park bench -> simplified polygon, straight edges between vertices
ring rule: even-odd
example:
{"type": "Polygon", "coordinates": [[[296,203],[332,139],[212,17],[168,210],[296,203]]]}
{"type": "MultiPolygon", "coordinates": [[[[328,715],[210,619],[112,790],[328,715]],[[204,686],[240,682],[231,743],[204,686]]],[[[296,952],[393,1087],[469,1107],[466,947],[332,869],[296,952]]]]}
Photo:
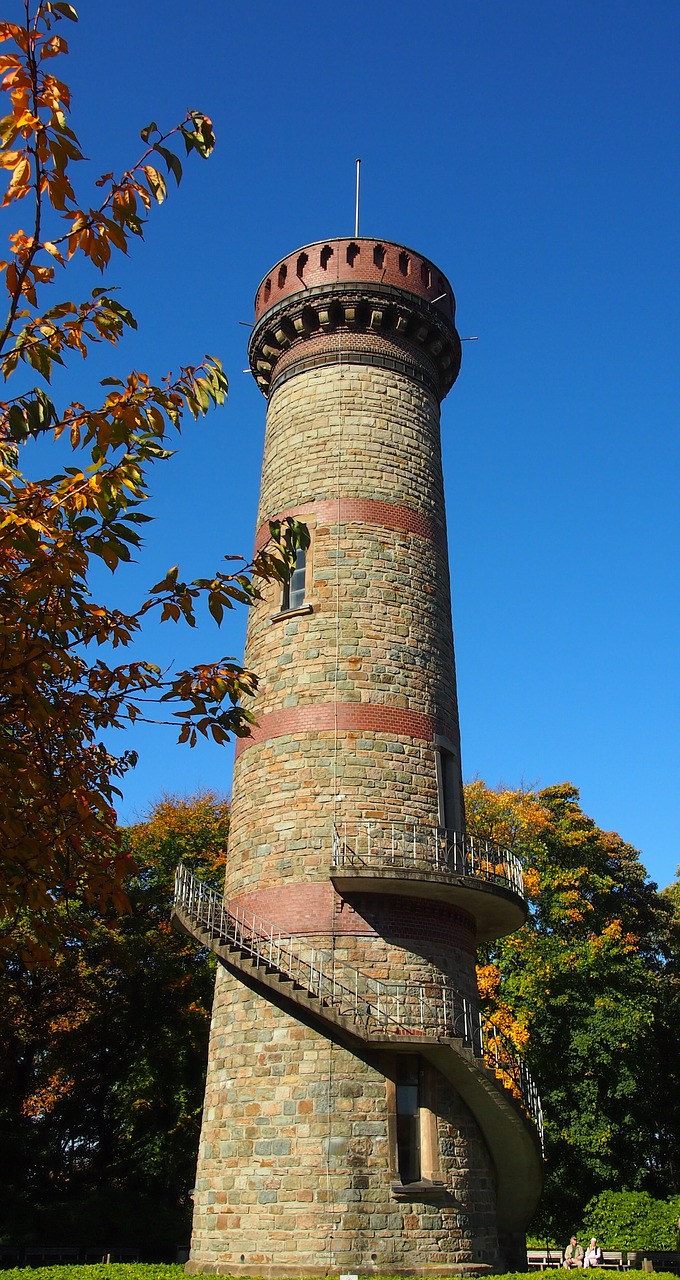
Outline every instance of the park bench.
{"type": "Polygon", "coordinates": [[[539,1269],[544,1270],[550,1268],[558,1268],[562,1266],[563,1262],[563,1254],[562,1250],[552,1249],[543,1250],[537,1249],[527,1249],[527,1264],[529,1269],[539,1269]]]}
{"type": "Polygon", "coordinates": [[[40,1265],[48,1266],[63,1263],[77,1263],[79,1259],[79,1248],[70,1246],[26,1246],[24,1254],[25,1265],[33,1267],[40,1265]]]}
{"type": "Polygon", "coordinates": [[[19,1267],[23,1259],[23,1250],[18,1246],[4,1244],[0,1246],[0,1269],[19,1267]]]}
{"type": "Polygon", "coordinates": [[[622,1251],[602,1250],[602,1261],[601,1266],[605,1269],[626,1270],[630,1269],[630,1263],[628,1259],[628,1255],[626,1251],[622,1251]]]}
{"type": "Polygon", "coordinates": [[[139,1261],[139,1249],[124,1247],[98,1246],[90,1246],[81,1250],[80,1261],[85,1264],[102,1263],[127,1263],[139,1261]]]}
{"type": "MultiPolygon", "coordinates": [[[[555,1249],[540,1250],[536,1249],[527,1249],[527,1264],[529,1269],[563,1268],[563,1251],[555,1249]]],[[[602,1269],[625,1270],[630,1269],[630,1262],[626,1251],[603,1250],[601,1265],[602,1269]]],[[[575,1272],[581,1268],[571,1268],[575,1272]]]]}

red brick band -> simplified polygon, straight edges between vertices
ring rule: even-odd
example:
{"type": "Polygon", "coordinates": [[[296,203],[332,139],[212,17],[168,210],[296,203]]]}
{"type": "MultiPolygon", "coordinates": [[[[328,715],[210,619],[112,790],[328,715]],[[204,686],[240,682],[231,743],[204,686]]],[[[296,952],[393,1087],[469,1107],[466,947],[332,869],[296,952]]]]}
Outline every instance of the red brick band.
{"type": "Polygon", "coordinates": [[[265,924],[286,933],[308,936],[314,935],[387,937],[416,940],[419,944],[434,943],[446,948],[459,948],[470,954],[475,954],[475,925],[473,917],[459,908],[425,899],[390,896],[387,888],[380,894],[354,893],[349,900],[340,896],[328,880],[314,883],[296,882],[253,890],[238,895],[232,902],[253,913],[265,924]]]}
{"type": "Polygon", "coordinates": [[[353,702],[343,703],[308,704],[276,710],[262,716],[258,724],[253,726],[249,737],[237,739],[236,756],[251,746],[280,736],[336,730],[341,731],[375,732],[396,737],[416,738],[431,743],[436,734],[444,734],[445,730],[432,715],[386,705],[353,702]]]}
{"type": "MultiPolygon", "coordinates": [[[[307,516],[314,516],[317,523],[363,523],[413,534],[446,546],[446,529],[429,515],[405,505],[360,498],[342,498],[309,502],[299,506],[288,508],[277,514],[278,519],[289,517],[303,520],[307,516]]],[[[268,522],[264,522],[257,531],[254,552],[258,553],[270,538],[268,522]]]]}

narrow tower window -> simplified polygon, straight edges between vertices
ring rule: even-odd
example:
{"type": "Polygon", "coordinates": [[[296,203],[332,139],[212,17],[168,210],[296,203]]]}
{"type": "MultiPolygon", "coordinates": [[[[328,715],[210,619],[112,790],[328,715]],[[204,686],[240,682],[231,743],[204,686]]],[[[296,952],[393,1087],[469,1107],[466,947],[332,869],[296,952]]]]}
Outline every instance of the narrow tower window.
{"type": "Polygon", "coordinates": [[[329,261],[333,255],[333,250],[331,246],[325,245],[322,249],[320,255],[320,264],[323,270],[327,270],[329,261]]]}
{"type": "Polygon", "coordinates": [[[405,252],[401,252],[399,255],[399,269],[402,275],[406,277],[409,273],[410,267],[410,262],[409,255],[405,252]]]}
{"type": "Polygon", "coordinates": [[[460,790],[460,777],[456,759],[453,753],[442,746],[435,746],[435,759],[439,815],[439,825],[446,830],[448,854],[452,862],[451,869],[458,873],[462,873],[463,869],[462,859],[463,855],[462,847],[456,837],[463,832],[462,798],[460,790]]]}
{"type": "Polygon", "coordinates": [[[460,797],[459,792],[457,763],[453,753],[443,747],[435,747],[435,754],[439,808],[439,822],[441,826],[451,830],[461,830],[460,797]]]}
{"type": "Polygon", "coordinates": [[[296,556],[295,565],[292,575],[284,587],[282,601],[282,611],[288,611],[301,608],[304,603],[305,597],[306,563],[306,551],[298,550],[296,556]]]}
{"type": "Polygon", "coordinates": [[[360,252],[359,246],[353,242],[348,245],[346,253],[347,262],[350,267],[353,267],[356,260],[359,256],[360,252]]]}
{"type": "Polygon", "coordinates": [[[373,252],[374,264],[381,271],[385,262],[385,248],[381,245],[376,245],[373,252]]]}
{"type": "Polygon", "coordinates": [[[279,290],[283,288],[285,284],[287,275],[287,266],[284,262],[279,269],[278,276],[278,284],[279,290]]]}
{"type": "Polygon", "coordinates": [[[421,1176],[420,1130],[419,1065],[418,1058],[414,1055],[405,1055],[397,1058],[396,1101],[396,1119],[397,1163],[399,1178],[403,1184],[418,1182],[421,1176]]]}
{"type": "Polygon", "coordinates": [[[304,270],[308,262],[308,256],[305,252],[301,252],[298,257],[297,262],[297,274],[300,279],[303,279],[304,270]]]}

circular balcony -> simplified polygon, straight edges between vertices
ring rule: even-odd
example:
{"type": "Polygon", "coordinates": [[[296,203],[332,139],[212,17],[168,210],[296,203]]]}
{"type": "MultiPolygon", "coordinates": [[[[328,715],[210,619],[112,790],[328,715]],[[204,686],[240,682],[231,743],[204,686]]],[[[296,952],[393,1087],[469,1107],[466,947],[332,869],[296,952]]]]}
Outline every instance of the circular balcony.
{"type": "Polygon", "coordinates": [[[484,943],[513,932],[525,924],[528,914],[521,865],[516,855],[488,841],[443,828],[412,824],[364,820],[359,822],[334,824],[331,877],[334,887],[342,894],[357,892],[417,897],[446,902],[464,909],[475,919],[478,943],[484,943]]]}

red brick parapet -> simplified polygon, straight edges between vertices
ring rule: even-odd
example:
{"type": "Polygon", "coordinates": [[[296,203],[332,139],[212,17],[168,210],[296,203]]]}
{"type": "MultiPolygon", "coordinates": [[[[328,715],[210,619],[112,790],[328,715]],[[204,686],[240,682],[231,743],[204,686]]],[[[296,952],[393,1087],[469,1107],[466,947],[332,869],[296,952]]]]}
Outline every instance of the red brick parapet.
{"type": "Polygon", "coordinates": [[[250,737],[238,739],[236,745],[237,757],[249,747],[276,737],[314,732],[331,732],[335,730],[342,732],[371,732],[432,742],[437,734],[445,734],[445,730],[432,715],[386,705],[355,702],[330,702],[278,709],[262,716],[258,724],[252,726],[250,737]]]}
{"type": "Polygon", "coordinates": [[[256,297],[255,312],[256,321],[249,343],[249,358],[254,377],[264,394],[269,396],[282,380],[310,367],[321,367],[344,361],[400,371],[423,383],[440,399],[445,396],[458,375],[462,347],[454,324],[455,302],[449,282],[430,261],[400,245],[370,240],[333,240],[304,247],[277,264],[261,284],[256,297]]]}
{"type": "Polygon", "coordinates": [[[255,302],[255,317],[258,321],[267,310],[294,293],[333,283],[371,283],[398,287],[435,305],[451,321],[455,316],[455,301],[451,286],[441,271],[429,260],[422,255],[398,243],[361,237],[356,239],[343,238],[316,242],[298,249],[278,262],[262,281],[257,291],[255,302]]]}
{"type": "MultiPolygon", "coordinates": [[[[360,498],[342,498],[308,502],[299,506],[287,508],[276,514],[276,520],[291,517],[304,521],[308,516],[314,516],[318,527],[320,523],[333,524],[357,523],[378,526],[382,528],[416,535],[446,547],[446,532],[444,527],[427,514],[405,505],[360,498]]],[[[265,546],[270,536],[268,522],[263,522],[256,533],[255,546],[256,554],[265,546]]]]}

